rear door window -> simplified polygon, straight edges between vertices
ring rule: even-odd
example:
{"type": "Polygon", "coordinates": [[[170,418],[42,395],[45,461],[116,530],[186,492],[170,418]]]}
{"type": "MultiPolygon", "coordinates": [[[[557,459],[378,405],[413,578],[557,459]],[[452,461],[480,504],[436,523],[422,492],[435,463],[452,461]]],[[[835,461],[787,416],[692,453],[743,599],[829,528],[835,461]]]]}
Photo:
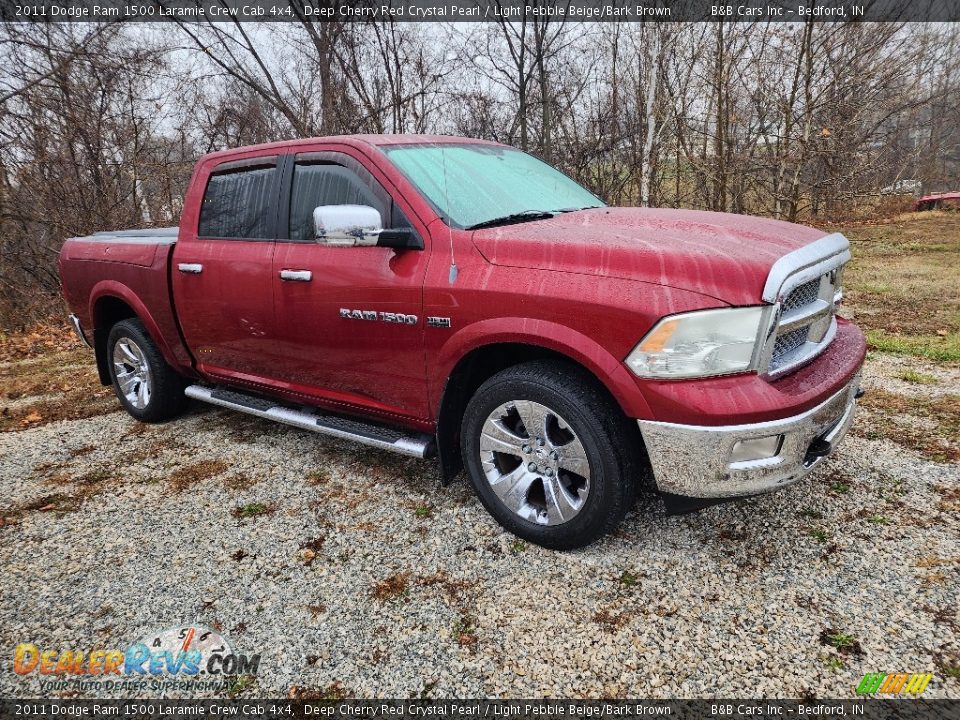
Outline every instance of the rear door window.
{"type": "Polygon", "coordinates": [[[275,224],[277,189],[277,170],[275,162],[272,166],[218,169],[210,176],[201,206],[198,235],[205,238],[268,239],[275,237],[275,224]]]}

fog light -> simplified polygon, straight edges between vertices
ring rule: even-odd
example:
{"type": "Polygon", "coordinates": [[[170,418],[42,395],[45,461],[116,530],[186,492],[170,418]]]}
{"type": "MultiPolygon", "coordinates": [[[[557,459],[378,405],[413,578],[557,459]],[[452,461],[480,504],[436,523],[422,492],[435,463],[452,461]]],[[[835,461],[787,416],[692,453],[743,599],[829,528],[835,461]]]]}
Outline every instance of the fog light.
{"type": "Polygon", "coordinates": [[[738,441],[733,447],[730,462],[746,462],[774,457],[781,451],[784,435],[772,435],[765,437],[738,441]]]}

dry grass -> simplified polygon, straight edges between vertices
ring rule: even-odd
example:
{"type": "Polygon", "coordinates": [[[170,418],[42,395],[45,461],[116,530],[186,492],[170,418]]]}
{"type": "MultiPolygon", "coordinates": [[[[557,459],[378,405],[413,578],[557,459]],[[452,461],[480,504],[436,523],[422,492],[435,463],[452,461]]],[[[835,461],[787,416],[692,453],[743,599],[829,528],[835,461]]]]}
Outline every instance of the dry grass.
{"type": "Polygon", "coordinates": [[[960,266],[960,213],[942,212],[907,213],[890,222],[857,225],[840,228],[852,242],[853,258],[845,273],[844,282],[848,302],[856,314],[856,322],[866,330],[872,348],[888,352],[921,356],[943,362],[960,362],[960,282],[957,277],[960,266]]]}
{"type": "Polygon", "coordinates": [[[337,701],[347,699],[350,695],[349,691],[337,680],[324,687],[320,688],[310,688],[303,686],[292,685],[288,692],[289,699],[317,701],[337,701]]]}
{"type": "Polygon", "coordinates": [[[0,506],[0,515],[8,520],[17,519],[30,512],[75,512],[83,503],[124,480],[122,468],[115,464],[97,464],[89,467],[78,474],[70,474],[70,460],[63,463],[52,463],[37,468],[37,472],[44,474],[44,483],[56,491],[25,500],[13,506],[0,506]]]}
{"type": "Polygon", "coordinates": [[[631,617],[629,613],[614,613],[608,608],[603,608],[595,613],[592,620],[599,625],[605,632],[615,633],[628,623],[631,617]]]}
{"type": "Polygon", "coordinates": [[[960,395],[948,394],[933,398],[904,395],[876,388],[866,394],[860,401],[862,407],[870,411],[872,422],[859,424],[859,431],[872,440],[883,438],[918,452],[925,458],[939,462],[960,462],[960,395]]]}
{"type": "Polygon", "coordinates": [[[51,318],[20,332],[12,333],[0,332],[0,363],[15,362],[47,356],[54,353],[85,348],[64,319],[55,319],[51,318]]]}
{"type": "Polygon", "coordinates": [[[25,333],[0,336],[0,432],[21,430],[63,420],[83,419],[119,410],[119,406],[111,388],[100,385],[92,352],[80,343],[68,327],[51,323],[36,326],[25,333]]]}
{"type": "Polygon", "coordinates": [[[409,586],[409,572],[392,574],[383,580],[374,584],[371,589],[371,596],[375,599],[381,601],[386,601],[407,597],[409,586]]]}
{"type": "Polygon", "coordinates": [[[257,483],[257,481],[242,473],[234,473],[223,479],[224,486],[233,490],[245,490],[250,488],[257,483]]]}
{"type": "Polygon", "coordinates": [[[200,481],[214,477],[226,471],[229,467],[227,463],[219,460],[202,460],[179,468],[170,475],[168,480],[175,491],[180,492],[189,488],[200,481]]]}

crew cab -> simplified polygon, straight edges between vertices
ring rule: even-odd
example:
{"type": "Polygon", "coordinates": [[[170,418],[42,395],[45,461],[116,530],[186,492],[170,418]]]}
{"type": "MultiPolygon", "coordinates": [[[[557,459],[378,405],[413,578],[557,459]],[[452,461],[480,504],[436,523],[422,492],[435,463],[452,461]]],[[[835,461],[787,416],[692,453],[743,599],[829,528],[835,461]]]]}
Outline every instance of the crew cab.
{"type": "Polygon", "coordinates": [[[464,469],[481,502],[506,529],[537,544],[560,549],[584,546],[618,525],[644,481],[652,479],[671,513],[778,489],[807,475],[835,448],[852,423],[866,343],[860,330],[837,314],[849,244],[844,236],[771,219],[700,211],[609,207],[565,175],[526,153],[494,142],[444,136],[380,135],[302,139],[212,153],[198,160],[186,193],[179,228],[102,232],[65,241],[58,264],[75,331],[94,349],[101,382],[113,385],[120,403],[138,421],[163,422],[184,411],[188,398],[416,457],[437,457],[446,483],[464,469]]]}

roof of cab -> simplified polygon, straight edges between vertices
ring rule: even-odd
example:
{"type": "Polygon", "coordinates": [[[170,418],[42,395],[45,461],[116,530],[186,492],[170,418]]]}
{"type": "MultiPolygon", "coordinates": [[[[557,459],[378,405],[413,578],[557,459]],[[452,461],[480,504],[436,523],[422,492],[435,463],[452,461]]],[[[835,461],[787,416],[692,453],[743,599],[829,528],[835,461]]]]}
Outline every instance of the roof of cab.
{"type": "Polygon", "coordinates": [[[355,146],[381,146],[429,143],[462,143],[497,145],[495,141],[448,135],[406,134],[355,134],[292,139],[256,145],[242,146],[218,151],[204,155],[202,160],[216,159],[221,160],[240,154],[246,154],[251,151],[280,153],[296,149],[301,146],[314,144],[321,142],[338,143],[355,146]]]}

